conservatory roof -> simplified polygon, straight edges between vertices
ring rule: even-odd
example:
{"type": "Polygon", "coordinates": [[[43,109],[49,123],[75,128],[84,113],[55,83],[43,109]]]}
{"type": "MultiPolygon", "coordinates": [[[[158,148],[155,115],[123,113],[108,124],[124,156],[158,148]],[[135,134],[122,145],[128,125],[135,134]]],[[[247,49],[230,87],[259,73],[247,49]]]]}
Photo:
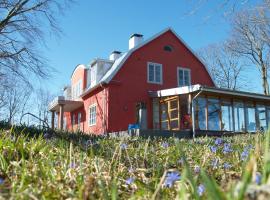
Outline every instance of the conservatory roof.
{"type": "Polygon", "coordinates": [[[177,95],[202,92],[202,93],[212,95],[217,95],[226,97],[230,97],[239,98],[243,99],[243,98],[251,100],[258,100],[269,101],[270,103],[270,96],[265,95],[261,94],[248,92],[235,90],[219,88],[213,87],[205,86],[198,84],[194,85],[188,86],[174,88],[156,91],[149,91],[150,98],[151,97],[164,97],[177,95]]]}

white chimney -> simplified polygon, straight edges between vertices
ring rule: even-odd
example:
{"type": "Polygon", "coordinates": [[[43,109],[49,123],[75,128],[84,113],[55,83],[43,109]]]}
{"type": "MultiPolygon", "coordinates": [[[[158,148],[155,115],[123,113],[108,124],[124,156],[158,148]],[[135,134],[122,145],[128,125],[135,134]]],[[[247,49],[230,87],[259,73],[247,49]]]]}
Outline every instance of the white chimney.
{"type": "Polygon", "coordinates": [[[121,56],[121,52],[119,51],[114,51],[110,54],[109,59],[109,60],[114,61],[120,57],[121,56]]]}
{"type": "Polygon", "coordinates": [[[139,34],[134,34],[130,37],[129,42],[129,49],[131,49],[135,47],[140,44],[143,40],[143,35],[139,34]]]}

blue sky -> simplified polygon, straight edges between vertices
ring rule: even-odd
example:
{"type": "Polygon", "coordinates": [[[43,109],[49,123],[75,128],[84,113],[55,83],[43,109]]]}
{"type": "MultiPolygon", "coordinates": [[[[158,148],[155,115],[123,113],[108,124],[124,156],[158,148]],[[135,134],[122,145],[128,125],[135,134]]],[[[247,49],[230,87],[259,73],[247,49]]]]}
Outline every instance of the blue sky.
{"type": "MultiPolygon", "coordinates": [[[[127,51],[128,47],[128,40],[131,34],[136,33],[142,33],[146,39],[168,27],[173,28],[185,41],[194,51],[198,50],[210,44],[224,40],[229,34],[230,27],[227,21],[223,18],[217,1],[209,1],[201,6],[194,14],[190,14],[198,4],[193,3],[197,1],[179,0],[164,1],[142,0],[133,1],[121,0],[110,1],[100,0],[79,0],[76,4],[72,5],[66,12],[64,16],[60,16],[59,24],[62,29],[64,34],[59,38],[47,38],[47,48],[43,49],[44,54],[51,64],[58,72],[49,80],[44,82],[44,86],[48,87],[54,94],[58,93],[64,85],[69,84],[71,73],[77,64],[89,64],[92,59],[97,58],[108,58],[110,53],[114,50],[127,51]]],[[[252,89],[260,87],[260,80],[256,78],[254,82],[250,86],[252,89]]],[[[256,92],[262,92],[258,88],[256,92]]]]}

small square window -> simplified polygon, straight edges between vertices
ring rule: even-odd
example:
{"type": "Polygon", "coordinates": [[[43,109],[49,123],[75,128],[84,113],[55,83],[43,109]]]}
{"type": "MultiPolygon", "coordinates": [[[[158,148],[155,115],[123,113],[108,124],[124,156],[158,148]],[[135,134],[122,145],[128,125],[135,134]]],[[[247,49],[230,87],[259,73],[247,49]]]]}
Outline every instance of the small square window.
{"type": "Polygon", "coordinates": [[[157,63],[148,63],[148,69],[147,74],[148,82],[151,83],[162,84],[162,65],[157,63]]]}
{"type": "Polygon", "coordinates": [[[178,86],[178,87],[187,86],[191,85],[191,80],[190,69],[186,68],[184,68],[178,67],[177,70],[178,86]]]}

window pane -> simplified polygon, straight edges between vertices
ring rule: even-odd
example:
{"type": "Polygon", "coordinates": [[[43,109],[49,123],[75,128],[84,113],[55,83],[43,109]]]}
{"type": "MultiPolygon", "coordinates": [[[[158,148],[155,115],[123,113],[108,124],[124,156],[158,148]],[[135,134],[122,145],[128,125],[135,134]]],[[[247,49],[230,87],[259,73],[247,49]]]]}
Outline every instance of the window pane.
{"type": "Polygon", "coordinates": [[[154,82],[154,65],[150,64],[148,67],[148,71],[149,75],[148,73],[148,79],[150,82],[154,82]]]}
{"type": "Polygon", "coordinates": [[[220,121],[219,117],[220,113],[220,108],[219,101],[218,99],[210,98],[208,100],[208,130],[220,130],[220,121]]]}
{"type": "Polygon", "coordinates": [[[206,104],[206,99],[204,98],[197,98],[195,102],[195,114],[196,124],[196,128],[202,130],[206,130],[206,114],[205,110],[206,104]]]}
{"type": "Polygon", "coordinates": [[[268,125],[267,123],[269,129],[270,119],[270,107],[268,105],[267,110],[267,114],[268,118],[267,121],[268,125]]]}
{"type": "Polygon", "coordinates": [[[246,125],[247,131],[251,132],[255,132],[256,130],[256,123],[255,112],[255,108],[253,104],[246,104],[246,125]]]}
{"type": "Polygon", "coordinates": [[[241,132],[245,131],[244,113],[244,107],[242,102],[234,102],[234,110],[235,126],[235,131],[241,132]]]}
{"type": "Polygon", "coordinates": [[[188,70],[185,70],[184,73],[184,85],[187,86],[190,84],[190,74],[188,70]]]}
{"type": "Polygon", "coordinates": [[[157,83],[161,83],[161,66],[160,65],[156,65],[155,68],[155,82],[157,83]]]}
{"type": "Polygon", "coordinates": [[[221,130],[229,131],[233,131],[233,123],[232,110],[232,106],[230,102],[228,101],[223,101],[222,104],[221,108],[222,116],[222,125],[221,130]]]}
{"type": "Polygon", "coordinates": [[[266,110],[264,105],[258,105],[257,108],[258,112],[259,124],[260,127],[258,127],[262,130],[267,130],[266,121],[266,110]]]}
{"type": "Polygon", "coordinates": [[[181,87],[182,86],[184,86],[184,79],[183,78],[184,74],[182,73],[184,73],[182,69],[179,69],[178,72],[178,76],[179,80],[177,81],[179,81],[178,85],[181,87]]]}

